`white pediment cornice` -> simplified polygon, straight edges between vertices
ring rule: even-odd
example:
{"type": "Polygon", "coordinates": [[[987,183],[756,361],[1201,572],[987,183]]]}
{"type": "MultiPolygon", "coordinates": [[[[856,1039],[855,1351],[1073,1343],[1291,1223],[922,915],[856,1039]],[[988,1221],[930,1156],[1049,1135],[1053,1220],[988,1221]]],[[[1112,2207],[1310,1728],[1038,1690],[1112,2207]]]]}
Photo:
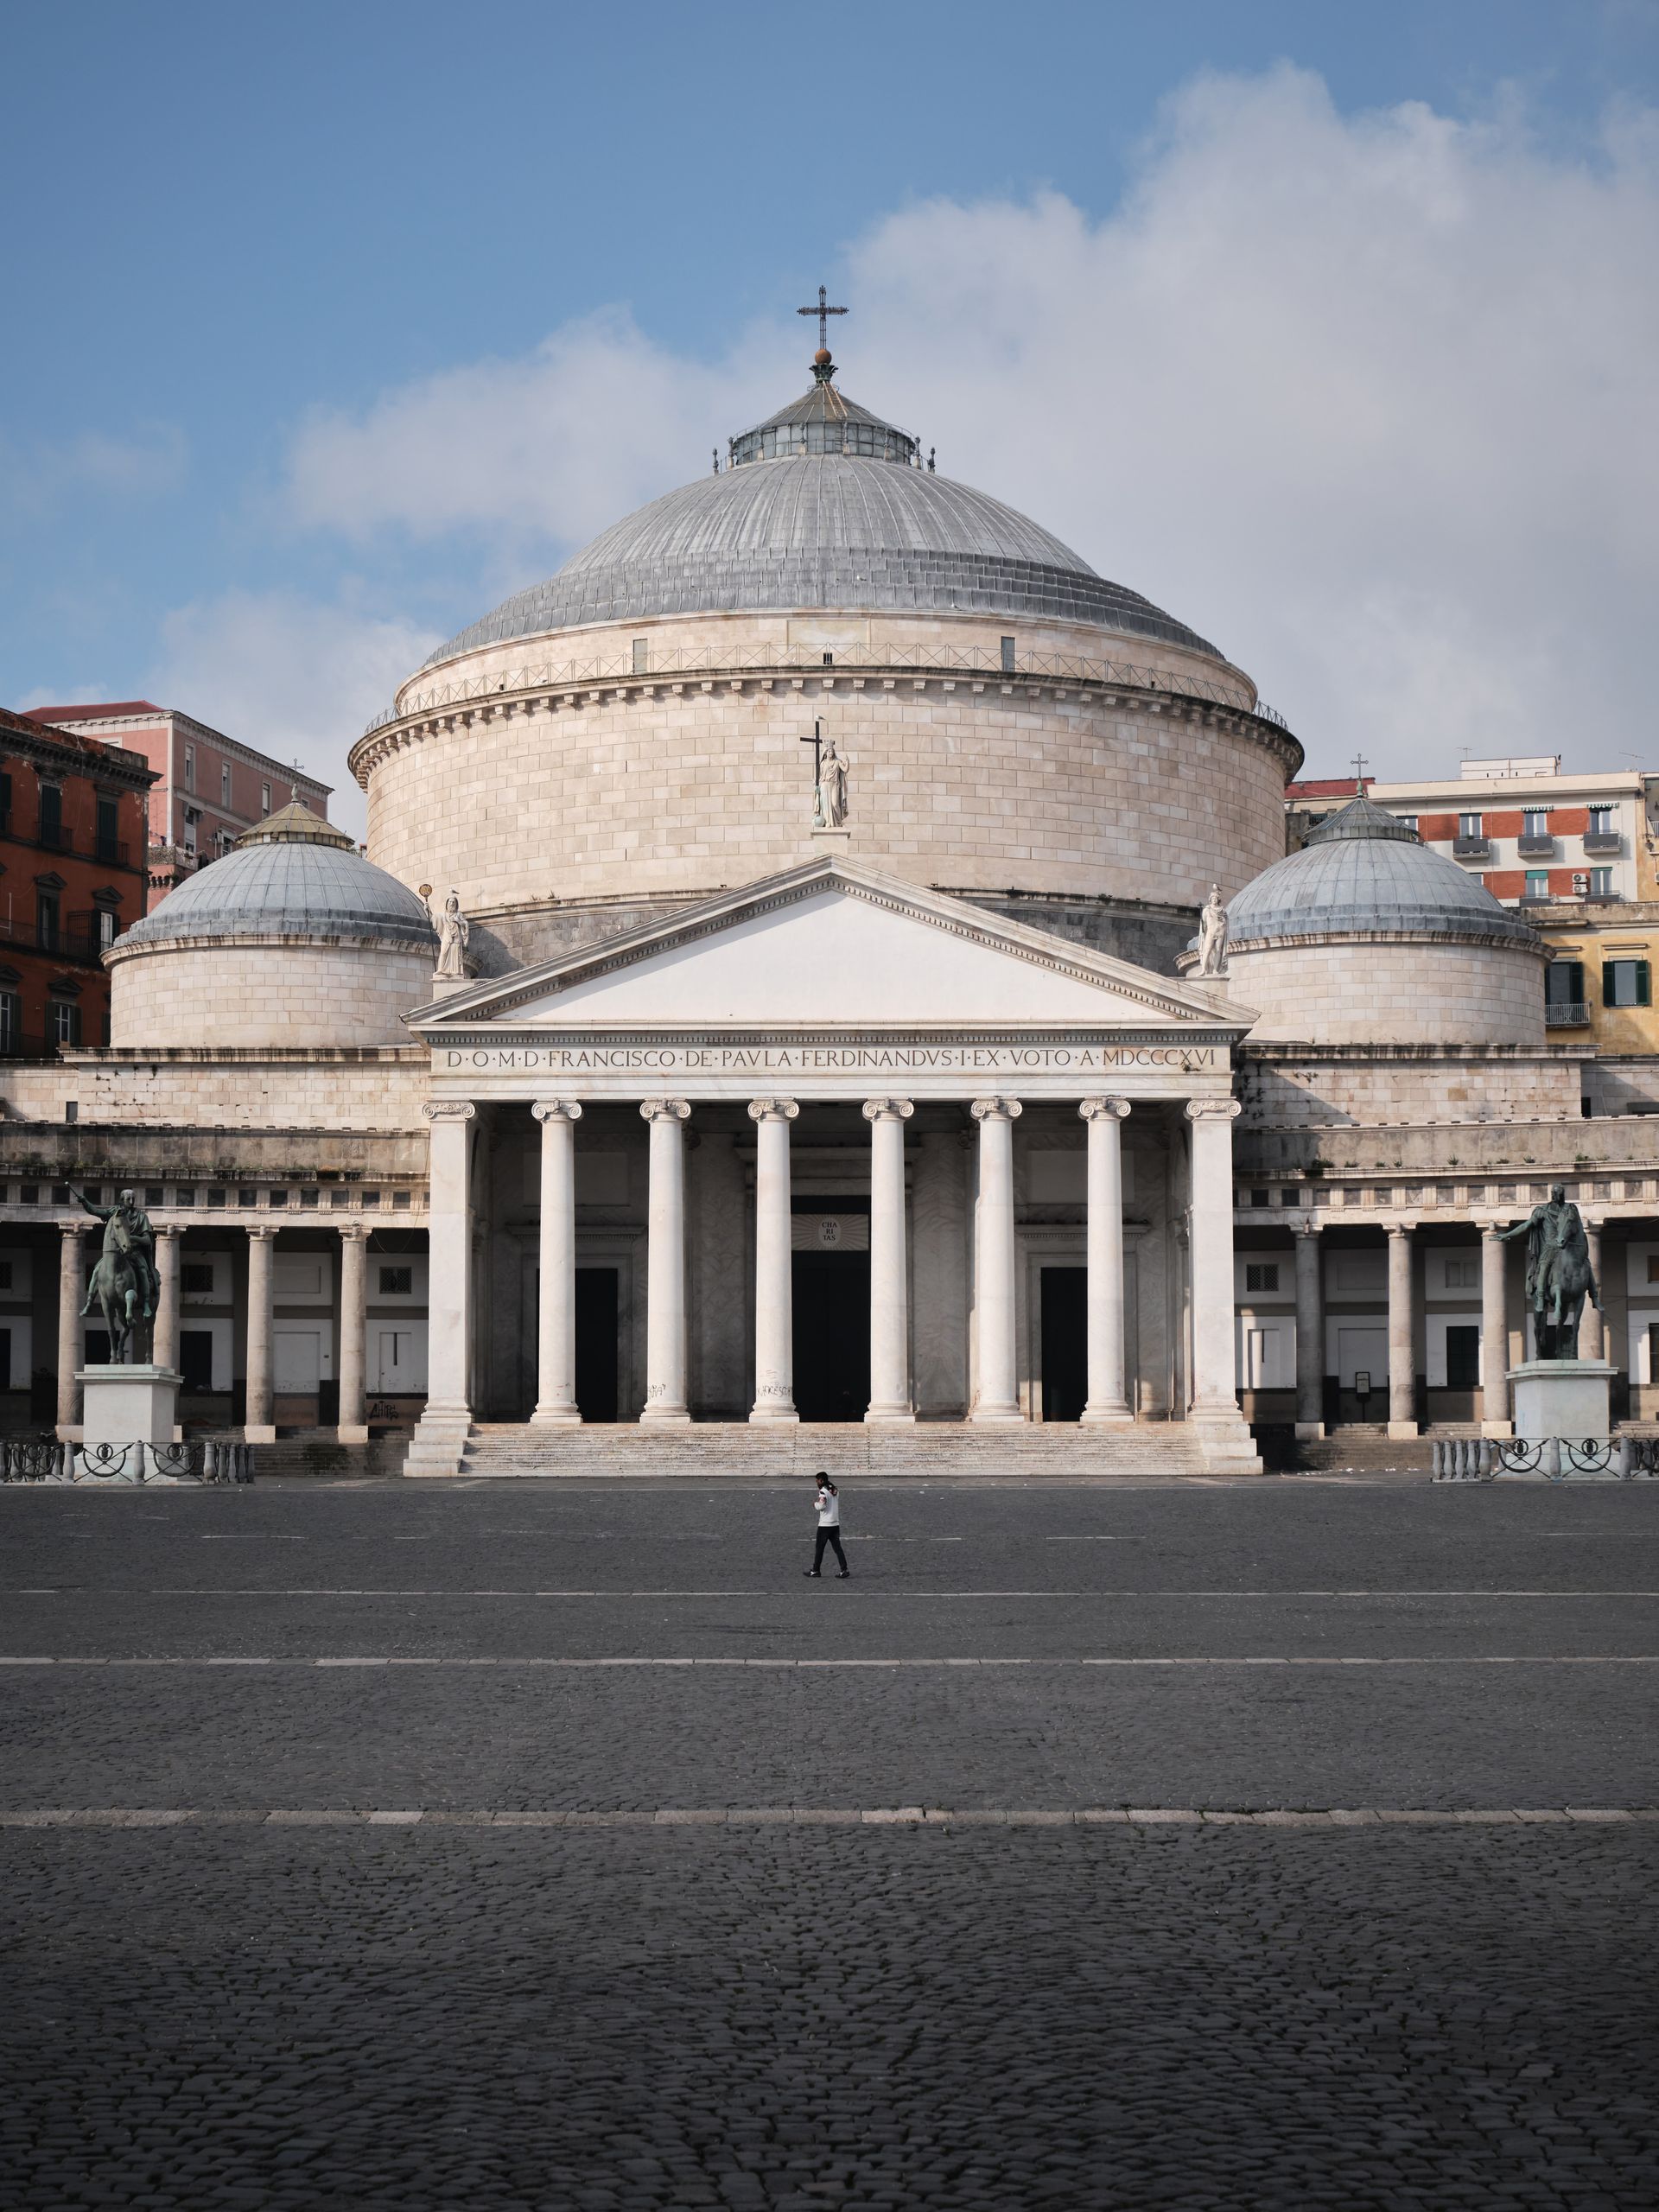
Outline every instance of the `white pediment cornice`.
{"type": "MultiPolygon", "coordinates": [[[[1244,1033],[1254,1018],[1217,991],[1170,979],[988,912],[951,894],[903,880],[839,855],[817,858],[797,868],[720,893],[675,914],[499,978],[477,982],[406,1016],[410,1027],[434,1041],[461,1028],[474,1035],[482,1025],[520,1026],[528,1020],[607,1023],[636,1019],[625,1005],[609,1011],[594,987],[686,956],[793,908],[835,896],[939,933],[995,961],[1011,960],[1101,996],[1100,1019],[1107,1023],[1125,1019],[1244,1033]],[[572,1001],[568,1016],[559,1005],[572,1001]]],[[[805,996],[792,1018],[818,1029],[837,1019],[834,1006],[805,996]]],[[[718,1019],[689,999],[679,1017],[688,1027],[718,1019]]],[[[906,1020],[925,1025],[931,1015],[920,985],[906,1020]]],[[[1000,1029],[1007,1027],[1007,1010],[987,1008],[987,1020],[1000,1029]]],[[[1033,1025],[1052,1021],[1052,1011],[1033,1008],[1033,1025]]],[[[868,1027],[868,1018],[849,1007],[848,1019],[868,1027]]]]}

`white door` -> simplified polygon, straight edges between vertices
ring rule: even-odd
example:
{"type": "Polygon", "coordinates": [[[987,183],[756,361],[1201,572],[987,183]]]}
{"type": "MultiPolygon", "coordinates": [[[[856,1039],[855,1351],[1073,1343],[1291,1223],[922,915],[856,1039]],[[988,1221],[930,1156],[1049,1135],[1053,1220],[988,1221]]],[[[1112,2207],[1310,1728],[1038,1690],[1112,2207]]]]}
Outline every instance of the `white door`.
{"type": "Polygon", "coordinates": [[[425,1323],[373,1324],[370,1327],[369,1391],[382,1395],[423,1394],[427,1389],[425,1323]]]}
{"type": "Polygon", "coordinates": [[[274,1389],[278,1395],[315,1395],[324,1370],[324,1333],[319,1329],[279,1325],[275,1332],[274,1353],[274,1389]]]}

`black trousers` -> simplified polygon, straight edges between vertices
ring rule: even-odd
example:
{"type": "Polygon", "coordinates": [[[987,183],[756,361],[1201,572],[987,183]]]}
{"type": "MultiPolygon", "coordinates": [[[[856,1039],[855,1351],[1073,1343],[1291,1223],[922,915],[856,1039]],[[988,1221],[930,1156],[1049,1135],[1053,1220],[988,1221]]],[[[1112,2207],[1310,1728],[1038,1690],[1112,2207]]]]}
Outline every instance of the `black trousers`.
{"type": "Polygon", "coordinates": [[[813,1573],[820,1573],[826,1547],[832,1548],[842,1572],[845,1573],[848,1570],[838,1526],[821,1526],[817,1529],[813,1573]]]}

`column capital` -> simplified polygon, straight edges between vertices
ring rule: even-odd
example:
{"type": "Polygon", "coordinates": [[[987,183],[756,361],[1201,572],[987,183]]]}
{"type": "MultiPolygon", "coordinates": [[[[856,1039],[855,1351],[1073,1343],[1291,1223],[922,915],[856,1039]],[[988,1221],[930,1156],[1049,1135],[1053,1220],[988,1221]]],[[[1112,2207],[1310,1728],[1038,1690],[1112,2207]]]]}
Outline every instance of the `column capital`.
{"type": "Polygon", "coordinates": [[[1290,1225],[1295,1236],[1305,1239],[1317,1237],[1321,1232],[1324,1224],[1316,1217],[1294,1219],[1290,1225]]]}
{"type": "Polygon", "coordinates": [[[275,1225],[257,1225],[249,1224],[245,1232],[251,1241],[260,1242],[273,1242],[277,1230],[275,1225]]]}
{"type": "Polygon", "coordinates": [[[1107,1094],[1083,1098],[1077,1108],[1079,1116],[1088,1122],[1109,1119],[1123,1120],[1131,1112],[1131,1102],[1125,1098],[1107,1094]]]}
{"type": "Polygon", "coordinates": [[[792,1099],[770,1097],[753,1099],[747,1105],[748,1116],[757,1123],[771,1120],[788,1122],[798,1117],[799,1110],[798,1103],[792,1099]]]}
{"type": "Polygon", "coordinates": [[[543,1124],[560,1120],[574,1122],[582,1117],[583,1109],[579,1102],[562,1100],[539,1100],[532,1103],[531,1111],[534,1118],[543,1124]]]}
{"type": "Polygon", "coordinates": [[[477,1107],[470,1101],[430,1100],[423,1103],[422,1110],[424,1116],[433,1122],[442,1121],[468,1122],[475,1116],[477,1107]]]}
{"type": "Polygon", "coordinates": [[[1419,1224],[1414,1217],[1404,1220],[1393,1221],[1385,1224],[1388,1236],[1391,1238],[1398,1237],[1404,1238],[1409,1236],[1419,1224]]]}
{"type": "Polygon", "coordinates": [[[373,1225],[365,1222],[343,1222],[336,1224],[340,1237],[345,1241],[366,1243],[373,1232],[373,1225]]]}
{"type": "Polygon", "coordinates": [[[1020,1101],[1001,1096],[988,1096],[972,1100],[969,1109],[972,1118],[982,1122],[994,1119],[1004,1119],[1011,1122],[1020,1116],[1023,1109],[1020,1101]]]}
{"type": "Polygon", "coordinates": [[[60,1224],[60,1232],[63,1237],[78,1239],[82,1238],[87,1234],[91,1225],[90,1221],[73,1221],[60,1224]]]}
{"type": "Polygon", "coordinates": [[[1230,1121],[1237,1117],[1242,1110],[1240,1102],[1230,1098],[1213,1097],[1190,1098],[1185,1103],[1184,1112],[1189,1121],[1195,1122],[1204,1120],[1224,1119],[1230,1121]]]}
{"type": "Polygon", "coordinates": [[[689,1103],[683,1100],[672,1098],[655,1098],[641,1101],[639,1109],[643,1118],[651,1122],[667,1121],[684,1122],[689,1118],[690,1109],[689,1103]]]}
{"type": "Polygon", "coordinates": [[[864,1102],[861,1109],[864,1118],[872,1122],[883,1119],[907,1120],[913,1115],[913,1103],[910,1100],[896,1098],[874,1098],[864,1102]]]}
{"type": "Polygon", "coordinates": [[[175,1239],[182,1233],[179,1225],[156,1226],[154,1232],[158,1242],[164,1237],[175,1239]]]}

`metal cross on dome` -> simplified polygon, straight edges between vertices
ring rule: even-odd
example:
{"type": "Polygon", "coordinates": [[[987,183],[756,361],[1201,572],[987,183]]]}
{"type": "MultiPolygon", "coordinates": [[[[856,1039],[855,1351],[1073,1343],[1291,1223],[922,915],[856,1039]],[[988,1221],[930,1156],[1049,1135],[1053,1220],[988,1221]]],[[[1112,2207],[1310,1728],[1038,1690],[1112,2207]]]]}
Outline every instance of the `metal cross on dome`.
{"type": "Polygon", "coordinates": [[[827,318],[831,315],[842,315],[850,311],[845,307],[827,304],[827,288],[820,284],[817,306],[798,307],[797,313],[804,316],[816,315],[819,322],[819,349],[827,348],[827,318]]]}
{"type": "Polygon", "coordinates": [[[1357,790],[1363,797],[1364,789],[1364,768],[1368,765],[1363,753],[1357,753],[1353,760],[1356,775],[1357,790]]]}

